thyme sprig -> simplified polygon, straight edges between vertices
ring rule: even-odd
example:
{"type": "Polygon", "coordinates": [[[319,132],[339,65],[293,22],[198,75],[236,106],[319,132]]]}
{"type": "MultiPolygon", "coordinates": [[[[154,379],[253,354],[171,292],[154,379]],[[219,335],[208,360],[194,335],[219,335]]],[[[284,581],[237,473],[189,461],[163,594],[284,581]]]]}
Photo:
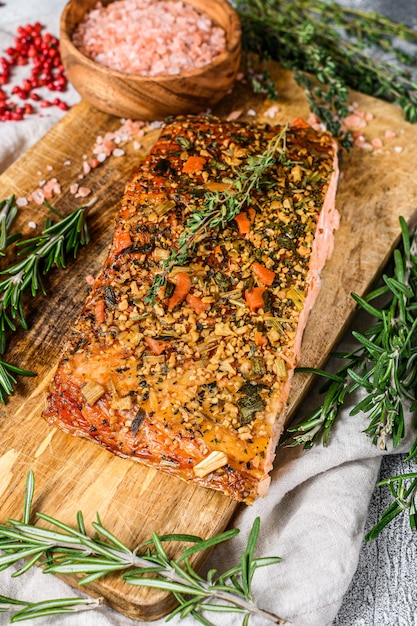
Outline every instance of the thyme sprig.
{"type": "MultiPolygon", "coordinates": [[[[42,565],[44,573],[82,575],[79,585],[85,585],[111,573],[121,572],[123,580],[128,584],[162,589],[173,593],[179,605],[169,616],[168,620],[176,614],[182,618],[189,615],[207,626],[213,623],[204,616],[206,612],[235,612],[243,616],[242,626],[248,626],[250,614],[260,616],[268,623],[284,625],[289,623],[274,614],[257,607],[252,594],[252,582],[256,569],[281,562],[280,557],[266,557],[258,558],[254,555],[260,527],[259,517],[255,520],[239,564],[220,575],[214,570],[209,571],[206,580],[193,569],[190,559],[196,552],[208,550],[239,534],[239,529],[231,529],[206,540],[187,534],[152,535],[151,539],[131,550],[111,532],[103,526],[99,517],[91,524],[96,532],[94,537],[88,536],[82,513],[77,513],[77,529],[38,511],[36,517],[50,524],[54,529],[41,528],[31,523],[34,488],[34,476],[32,471],[27,474],[22,520],[9,519],[6,524],[0,524],[0,549],[4,554],[0,559],[0,571],[27,559],[12,576],[19,576],[36,564],[42,565]],[[178,558],[171,559],[164,547],[164,542],[178,542],[186,544],[178,558]]],[[[69,610],[65,600],[56,599],[49,607],[46,602],[42,607],[42,615],[55,614],[57,609],[69,610]]],[[[20,620],[36,617],[38,606],[22,608],[20,620]]],[[[15,614],[10,621],[18,621],[15,614]]],[[[6,604],[9,599],[2,598],[6,604]]]]}
{"type": "MultiPolygon", "coordinates": [[[[339,415],[348,395],[359,389],[364,392],[364,397],[352,407],[350,416],[363,412],[370,421],[365,431],[375,445],[385,450],[388,438],[396,448],[406,433],[405,416],[407,412],[414,413],[417,409],[417,231],[410,233],[405,220],[401,216],[402,248],[395,249],[393,257],[394,266],[392,275],[383,274],[383,286],[375,290],[365,298],[352,294],[358,305],[373,321],[363,333],[351,331],[359,346],[351,352],[335,354],[344,361],[335,374],[312,368],[302,368],[298,370],[325,377],[328,381],[320,388],[325,397],[321,405],[309,413],[303,421],[288,428],[288,434],[284,441],[285,445],[293,446],[300,445],[309,448],[321,439],[326,444],[332,427],[339,415]],[[371,303],[381,299],[385,301],[378,306],[371,303]]],[[[398,476],[380,483],[390,485],[396,480],[401,487],[396,496],[396,505],[384,516],[384,522],[407,509],[415,525],[415,497],[417,477],[406,494],[407,501],[403,501],[404,485],[398,476]]],[[[407,461],[417,458],[417,435],[410,448],[407,461]]],[[[378,524],[379,533],[385,524],[378,524]]]]}
{"type": "Polygon", "coordinates": [[[175,265],[183,265],[188,259],[195,245],[208,230],[217,227],[223,228],[241,212],[250,205],[252,191],[262,188],[264,173],[278,161],[283,163],[287,163],[286,148],[286,139],[289,126],[285,125],[278,134],[269,141],[265,150],[260,154],[249,156],[248,163],[240,168],[236,168],[233,181],[230,181],[230,187],[224,191],[207,192],[204,197],[204,202],[201,208],[193,211],[185,224],[183,232],[179,238],[175,249],[171,250],[169,257],[161,262],[161,271],[156,274],[150,287],[145,297],[145,303],[154,305],[158,291],[165,285],[170,272],[175,265]]]}
{"type": "Polygon", "coordinates": [[[314,0],[236,0],[236,5],[242,24],[244,49],[257,54],[262,58],[277,60],[281,65],[294,71],[297,82],[305,89],[311,110],[317,114],[327,126],[328,130],[348,146],[351,140],[345,133],[340,120],[346,116],[349,87],[400,105],[406,121],[417,122],[417,87],[415,46],[417,42],[417,32],[380,15],[341,6],[332,1],[314,0]],[[413,48],[413,52],[407,52],[399,42],[405,42],[413,48]]]}

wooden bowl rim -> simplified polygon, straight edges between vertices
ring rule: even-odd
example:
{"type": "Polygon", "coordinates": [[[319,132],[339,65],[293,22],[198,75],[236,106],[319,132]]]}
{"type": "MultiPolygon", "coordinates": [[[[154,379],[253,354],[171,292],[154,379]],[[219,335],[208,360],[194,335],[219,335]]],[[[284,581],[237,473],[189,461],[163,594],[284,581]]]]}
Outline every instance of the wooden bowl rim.
{"type": "MultiPolygon", "coordinates": [[[[60,22],[60,46],[64,40],[69,53],[76,56],[78,60],[94,71],[98,71],[104,76],[112,77],[123,80],[127,79],[140,83],[155,82],[168,83],[179,80],[201,76],[210,71],[223,64],[236,49],[241,47],[241,26],[239,17],[236,11],[227,0],[220,0],[228,11],[231,17],[231,22],[230,35],[226,40],[226,49],[215,58],[211,63],[207,64],[202,67],[171,75],[163,74],[144,76],[139,74],[124,72],[114,69],[96,62],[85,55],[73,44],[71,36],[66,26],[67,18],[71,8],[72,1],[70,0],[65,6],[61,15],[60,22]]],[[[182,0],[186,3],[193,4],[187,0],[182,0]]],[[[111,4],[112,0],[106,4],[111,4]]]]}

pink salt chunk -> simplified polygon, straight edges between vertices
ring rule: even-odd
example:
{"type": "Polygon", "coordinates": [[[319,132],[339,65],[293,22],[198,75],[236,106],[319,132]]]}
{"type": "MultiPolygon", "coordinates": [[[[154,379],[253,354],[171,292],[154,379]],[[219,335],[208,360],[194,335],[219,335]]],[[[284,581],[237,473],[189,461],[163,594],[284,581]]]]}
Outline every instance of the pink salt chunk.
{"type": "Polygon", "coordinates": [[[367,126],[367,122],[364,118],[357,114],[353,114],[353,113],[349,115],[343,120],[343,121],[346,127],[351,128],[363,128],[367,126]]]}
{"type": "Polygon", "coordinates": [[[182,72],[199,68],[210,63],[225,50],[226,42],[225,31],[213,23],[207,15],[197,12],[193,6],[174,0],[116,0],[104,8],[99,1],[94,9],[90,10],[77,28],[73,36],[73,43],[84,54],[98,63],[119,71],[151,76],[160,75],[175,75],[182,72]]]}

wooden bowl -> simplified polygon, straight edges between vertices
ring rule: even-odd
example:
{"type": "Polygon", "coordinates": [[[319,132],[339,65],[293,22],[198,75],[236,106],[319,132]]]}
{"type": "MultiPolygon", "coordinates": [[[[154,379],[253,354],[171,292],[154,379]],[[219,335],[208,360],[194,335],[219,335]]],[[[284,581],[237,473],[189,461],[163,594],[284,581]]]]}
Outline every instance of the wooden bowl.
{"type": "MultiPolygon", "coordinates": [[[[87,12],[97,5],[97,0],[70,0],[62,14],[60,24],[60,50],[63,64],[68,78],[81,97],[102,111],[121,117],[150,120],[162,119],[170,115],[175,115],[202,112],[216,103],[227,93],[236,77],[239,68],[241,55],[241,29],[238,15],[226,0],[185,0],[197,10],[209,16],[213,22],[222,27],[226,33],[226,50],[211,63],[202,68],[175,75],[166,75],[151,77],[125,73],[110,69],[91,60],[81,53],[72,42],[72,34],[87,12]]],[[[112,0],[103,0],[102,4],[107,5],[112,0]]]]}

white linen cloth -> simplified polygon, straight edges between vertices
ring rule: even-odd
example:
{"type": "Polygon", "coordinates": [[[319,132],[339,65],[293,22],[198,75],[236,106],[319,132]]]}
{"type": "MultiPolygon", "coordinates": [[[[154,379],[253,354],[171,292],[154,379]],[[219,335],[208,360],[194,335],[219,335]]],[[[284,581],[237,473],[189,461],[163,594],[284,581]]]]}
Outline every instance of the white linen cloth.
{"type": "MultiPolygon", "coordinates": [[[[417,603],[416,586],[406,582],[417,578],[417,552],[415,542],[407,540],[407,554],[402,554],[399,536],[407,533],[406,521],[402,520],[369,547],[362,546],[371,495],[374,503],[382,498],[379,491],[374,491],[382,457],[393,451],[381,453],[362,432],[368,423],[363,415],[350,417],[348,404],[331,437],[331,444],[325,449],[320,444],[308,452],[287,448],[279,449],[268,499],[257,501],[253,507],[241,509],[233,524],[242,530],[238,537],[214,550],[207,567],[221,570],[238,563],[254,518],[260,515],[261,529],[257,555],[282,557],[282,563],[259,570],[254,580],[254,594],[260,607],[274,612],[298,626],[377,626],[383,624],[411,626],[416,623],[413,610],[417,603]],[[392,550],[392,545],[397,546],[385,561],[386,571],[378,572],[376,568],[382,561],[375,552],[392,550]],[[359,580],[355,575],[360,556],[364,563],[359,580]],[[385,611],[385,591],[389,589],[389,613],[385,611]],[[402,575],[396,560],[409,569],[402,575]],[[339,612],[349,585],[352,591],[339,612]]],[[[44,0],[38,4],[29,0],[6,0],[0,11],[0,51],[12,45],[17,26],[39,20],[49,32],[59,35],[59,18],[65,0],[44,0]]],[[[25,121],[0,123],[0,173],[65,114],[55,108],[45,110],[41,116],[29,116],[25,121]]],[[[0,573],[0,594],[30,601],[82,595],[54,577],[45,575],[34,568],[23,576],[12,579],[12,568],[0,573]]],[[[31,626],[123,626],[132,626],[138,623],[105,606],[97,610],[25,622],[31,626]]],[[[240,624],[240,617],[235,613],[209,617],[223,626],[240,624]]],[[[70,87],[61,97],[69,103],[76,103],[80,96],[70,87]]],[[[195,619],[173,620],[172,624],[196,625],[195,619]]],[[[312,398],[300,408],[300,415],[306,414],[309,402],[313,407],[312,398]]],[[[0,614],[0,624],[7,624],[7,614],[0,614]]],[[[407,450],[409,442],[405,441],[396,453],[407,450]]],[[[263,624],[261,620],[251,619],[251,624],[263,624]]],[[[152,622],[158,626],[166,620],[152,622]]]]}

